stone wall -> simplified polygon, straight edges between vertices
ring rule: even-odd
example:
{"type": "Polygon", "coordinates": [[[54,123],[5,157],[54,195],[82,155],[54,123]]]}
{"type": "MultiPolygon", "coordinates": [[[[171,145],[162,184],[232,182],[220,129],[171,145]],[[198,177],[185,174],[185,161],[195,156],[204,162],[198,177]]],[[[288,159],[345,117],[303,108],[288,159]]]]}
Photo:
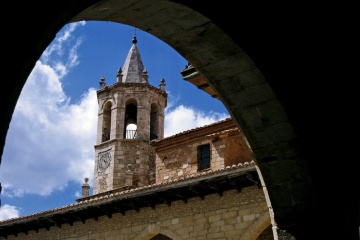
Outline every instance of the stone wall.
{"type": "Polygon", "coordinates": [[[159,234],[165,235],[171,239],[178,240],[222,239],[226,240],[245,239],[249,240],[254,239],[272,239],[269,233],[270,217],[263,191],[256,186],[245,188],[239,193],[236,190],[225,192],[222,197],[216,194],[207,196],[203,199],[197,198],[190,198],[186,204],[183,200],[174,202],[169,206],[165,204],[157,205],[154,209],[150,208],[142,208],[139,212],[133,211],[129,211],[122,215],[121,213],[115,214],[110,218],[106,216],[100,217],[97,219],[88,220],[84,223],[80,222],[75,222],[72,227],[68,224],[61,225],[60,227],[54,226],[48,230],[44,229],[40,229],[38,233],[32,231],[27,234],[19,234],[18,237],[10,236],[7,239],[42,240],[58,239],[77,240],[91,240],[89,239],[106,240],[149,240],[159,234]],[[264,235],[260,234],[264,231],[264,235]]]}
{"type": "Polygon", "coordinates": [[[149,185],[155,182],[155,154],[147,142],[136,140],[122,140],[117,139],[113,140],[110,140],[102,144],[95,147],[95,158],[94,181],[94,185],[93,194],[96,194],[108,191],[113,189],[127,187],[132,187],[134,188],[149,185]],[[105,169],[99,169],[98,165],[99,153],[103,151],[109,151],[111,155],[111,164],[105,169]]]}
{"type": "Polygon", "coordinates": [[[223,168],[241,163],[250,162],[253,160],[251,151],[244,138],[238,130],[230,130],[225,136],[214,139],[210,137],[204,137],[200,140],[195,141],[191,141],[191,139],[185,143],[180,145],[180,144],[175,147],[160,151],[157,151],[156,160],[156,168],[157,166],[156,178],[157,182],[187,176],[198,173],[198,169],[197,156],[198,146],[206,144],[210,144],[211,157],[210,168],[209,170],[215,171],[223,168]]]}

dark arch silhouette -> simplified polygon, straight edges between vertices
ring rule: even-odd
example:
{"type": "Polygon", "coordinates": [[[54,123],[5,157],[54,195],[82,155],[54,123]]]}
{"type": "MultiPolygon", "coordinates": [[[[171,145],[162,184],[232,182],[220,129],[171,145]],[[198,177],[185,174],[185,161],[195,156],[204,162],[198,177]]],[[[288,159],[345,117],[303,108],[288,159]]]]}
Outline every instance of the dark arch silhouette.
{"type": "Polygon", "coordinates": [[[199,1],[180,1],[140,0],[131,2],[123,1],[104,1],[56,0],[48,4],[41,2],[23,2],[20,7],[16,1],[5,1],[3,9],[13,9],[21,21],[6,21],[2,45],[7,51],[2,55],[5,63],[3,74],[4,86],[0,95],[1,111],[0,125],[1,137],[0,150],[2,154],[11,117],[22,88],[37,60],[59,31],[66,23],[82,20],[98,20],[119,22],[131,25],[148,32],[170,45],[191,63],[206,79],[246,135],[266,184],[278,226],[288,231],[298,239],[359,239],[359,205],[358,168],[350,136],[355,128],[354,120],[357,107],[355,102],[356,78],[351,56],[356,48],[354,35],[356,27],[351,10],[357,8],[340,3],[318,6],[314,4],[292,5],[281,5],[241,2],[237,5],[227,0],[221,2],[199,1]],[[334,223],[335,218],[337,225],[329,230],[334,223]]]}

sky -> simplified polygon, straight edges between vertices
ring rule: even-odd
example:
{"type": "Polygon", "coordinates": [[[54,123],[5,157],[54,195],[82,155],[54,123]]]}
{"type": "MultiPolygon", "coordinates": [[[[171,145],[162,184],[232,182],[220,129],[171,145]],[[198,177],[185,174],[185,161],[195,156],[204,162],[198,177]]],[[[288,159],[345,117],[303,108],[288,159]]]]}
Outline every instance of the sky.
{"type": "Polygon", "coordinates": [[[84,21],[64,25],[36,63],[19,97],[8,131],[0,168],[0,182],[2,186],[0,214],[0,221],[33,214],[76,203],[76,199],[81,198],[81,188],[85,177],[89,178],[90,190],[91,195],[94,171],[97,117],[98,108],[96,92],[99,88],[100,79],[103,75],[108,86],[115,83],[117,71],[124,63],[132,44],[132,37],[136,34],[138,47],[144,66],[148,70],[149,84],[159,88],[160,80],[164,77],[168,96],[168,102],[165,112],[165,126],[164,133],[166,137],[194,128],[202,126],[230,117],[229,113],[222,103],[183,79],[180,72],[184,69],[188,62],[166,43],[146,32],[125,24],[95,21],[84,21]]]}

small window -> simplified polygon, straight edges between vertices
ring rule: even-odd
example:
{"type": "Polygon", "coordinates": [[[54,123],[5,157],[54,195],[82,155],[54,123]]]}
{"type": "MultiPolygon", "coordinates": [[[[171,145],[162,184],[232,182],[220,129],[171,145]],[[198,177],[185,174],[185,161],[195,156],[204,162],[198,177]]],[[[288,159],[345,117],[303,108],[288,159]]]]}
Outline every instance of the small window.
{"type": "Polygon", "coordinates": [[[198,171],[202,171],[202,170],[210,168],[210,144],[208,144],[204,145],[198,146],[198,171]]]}

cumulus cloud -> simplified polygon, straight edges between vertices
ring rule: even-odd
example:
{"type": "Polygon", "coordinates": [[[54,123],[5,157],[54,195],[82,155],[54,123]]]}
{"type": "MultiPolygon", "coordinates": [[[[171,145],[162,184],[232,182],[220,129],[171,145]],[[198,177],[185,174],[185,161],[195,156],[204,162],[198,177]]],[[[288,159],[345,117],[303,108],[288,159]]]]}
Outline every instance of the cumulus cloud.
{"type": "MultiPolygon", "coordinates": [[[[85,91],[78,102],[71,103],[70,98],[64,91],[61,80],[80,63],[77,52],[83,40],[82,38],[72,38],[72,32],[86,23],[80,22],[67,25],[46,50],[37,62],[22,91],[14,112],[7,136],[1,165],[0,178],[3,189],[2,195],[10,198],[21,197],[26,198],[26,194],[33,194],[45,197],[49,196],[55,191],[60,191],[66,188],[71,181],[81,185],[86,176],[92,182],[93,176],[95,153],[93,147],[96,141],[97,116],[98,106],[95,88],[91,88],[85,91]]],[[[166,112],[164,133],[166,137],[194,128],[212,123],[229,117],[228,113],[207,112],[201,111],[191,106],[177,105],[179,97],[169,96],[170,100],[166,112]]],[[[5,204],[0,211],[0,220],[16,217],[20,215],[21,208],[5,204]]],[[[72,196],[80,197],[80,192],[73,190],[72,196]]]]}
{"type": "Polygon", "coordinates": [[[3,220],[14,218],[18,217],[19,215],[19,209],[17,207],[8,205],[9,204],[5,204],[5,205],[0,207],[0,221],[3,220]]]}
{"type": "MultiPolygon", "coordinates": [[[[79,102],[70,105],[70,100],[64,91],[61,82],[62,78],[78,64],[77,49],[82,42],[76,38],[74,45],[69,48],[68,56],[64,58],[63,46],[64,42],[71,38],[71,32],[84,23],[68,24],[62,33],[48,48],[35,66],[24,86],[16,106],[10,125],[2,158],[2,167],[0,173],[3,190],[2,195],[9,197],[21,197],[27,194],[35,194],[47,197],[55,191],[65,189],[70,180],[81,184],[85,177],[93,178],[94,158],[93,146],[96,139],[97,109],[96,89],[89,89],[84,92],[79,102]],[[64,59],[63,63],[58,59],[64,59]]],[[[19,208],[5,204],[1,209],[1,219],[16,217],[19,213],[19,208]]]]}
{"type": "Polygon", "coordinates": [[[204,112],[194,108],[195,107],[187,106],[180,105],[173,108],[167,109],[166,113],[165,122],[164,137],[168,137],[187,130],[206,125],[222,120],[230,116],[226,113],[208,112],[204,112]]]}

